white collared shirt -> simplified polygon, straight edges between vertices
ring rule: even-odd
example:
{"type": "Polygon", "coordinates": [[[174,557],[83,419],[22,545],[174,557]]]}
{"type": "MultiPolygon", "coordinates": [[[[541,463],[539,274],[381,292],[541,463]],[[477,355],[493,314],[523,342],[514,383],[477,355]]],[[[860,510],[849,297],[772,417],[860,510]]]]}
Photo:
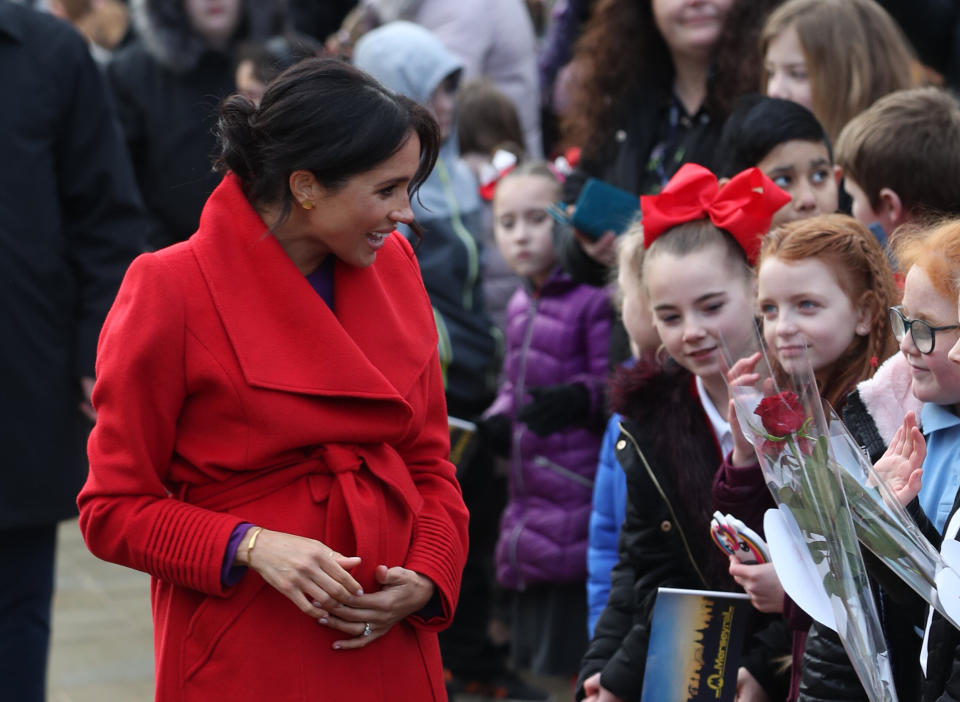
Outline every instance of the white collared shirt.
{"type": "Polygon", "coordinates": [[[706,391],[701,378],[696,375],[695,380],[697,392],[702,405],[711,425],[716,439],[721,448],[722,454],[724,458],[733,450],[734,444],[732,432],[730,425],[725,416],[718,411],[713,402],[706,391]]]}

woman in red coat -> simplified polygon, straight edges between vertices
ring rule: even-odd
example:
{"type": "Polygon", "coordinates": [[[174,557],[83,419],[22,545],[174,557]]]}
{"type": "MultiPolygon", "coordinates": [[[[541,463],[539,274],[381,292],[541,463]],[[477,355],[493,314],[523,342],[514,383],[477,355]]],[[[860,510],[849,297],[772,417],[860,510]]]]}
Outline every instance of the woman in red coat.
{"type": "Polygon", "coordinates": [[[79,497],[83,535],[94,555],[151,573],[158,701],[444,700],[445,694],[436,634],[453,616],[466,549],[467,515],[448,455],[448,432],[434,320],[410,243],[393,231],[396,222],[414,223],[408,199],[434,166],[438,141],[437,125],[424,110],[344,63],[316,58],[292,68],[270,85],[259,108],[235,95],[221,107],[219,167],[228,172],[205,205],[198,230],[188,241],[138,258],[130,268],[101,334],[94,399],[99,418],[89,441],[90,476],[79,497]]]}

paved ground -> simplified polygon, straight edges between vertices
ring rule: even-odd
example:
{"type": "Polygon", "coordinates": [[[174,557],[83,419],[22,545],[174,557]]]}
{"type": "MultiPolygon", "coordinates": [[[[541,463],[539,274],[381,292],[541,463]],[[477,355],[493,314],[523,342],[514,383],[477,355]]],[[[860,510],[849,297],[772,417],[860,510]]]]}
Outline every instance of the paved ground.
{"type": "Polygon", "coordinates": [[[70,521],[60,526],[51,654],[48,681],[48,702],[153,702],[152,626],[149,608],[148,578],[145,574],[98,560],[88,552],[82,542],[76,521],[70,521]]]}
{"type": "MultiPolygon", "coordinates": [[[[76,521],[70,521],[60,526],[51,654],[48,681],[48,702],[153,702],[152,625],[149,608],[149,578],[145,574],[101,561],[90,554],[83,544],[76,521]]],[[[534,678],[533,683],[550,689],[558,702],[572,699],[566,684],[534,678]]],[[[479,702],[486,698],[462,696],[457,702],[479,702]]]]}

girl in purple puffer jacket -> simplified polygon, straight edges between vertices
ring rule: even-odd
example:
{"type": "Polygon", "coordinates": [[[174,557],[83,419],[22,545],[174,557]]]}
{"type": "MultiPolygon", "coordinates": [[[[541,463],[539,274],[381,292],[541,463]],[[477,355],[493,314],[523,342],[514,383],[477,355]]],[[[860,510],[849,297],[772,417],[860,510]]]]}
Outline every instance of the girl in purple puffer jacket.
{"type": "Polygon", "coordinates": [[[523,281],[507,306],[505,376],[494,404],[486,412],[486,426],[499,426],[504,437],[509,431],[509,498],[501,520],[495,565],[499,582],[513,592],[513,662],[516,667],[549,676],[575,676],[585,647],[585,606],[586,553],[593,484],[605,416],[604,387],[607,379],[611,308],[607,290],[576,282],[560,269],[554,250],[554,222],[544,208],[560,198],[560,184],[545,164],[523,164],[499,182],[493,204],[496,242],[504,258],[523,281]]]}

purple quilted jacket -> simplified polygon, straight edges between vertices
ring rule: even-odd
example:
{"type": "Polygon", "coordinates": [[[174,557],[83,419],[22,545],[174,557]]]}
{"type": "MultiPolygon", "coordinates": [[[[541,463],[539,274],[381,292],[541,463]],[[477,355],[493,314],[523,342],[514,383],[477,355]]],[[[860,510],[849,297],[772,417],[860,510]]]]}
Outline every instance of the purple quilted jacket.
{"type": "Polygon", "coordinates": [[[497,579],[506,587],[519,590],[532,583],[573,582],[586,579],[586,553],[593,484],[604,423],[611,311],[608,290],[578,283],[558,268],[535,295],[522,285],[507,305],[506,348],[503,384],[487,415],[504,414],[514,419],[509,479],[509,500],[502,516],[496,552],[497,579]],[[591,412],[587,421],[541,438],[515,420],[517,410],[531,400],[528,388],[580,382],[590,390],[591,412]]]}

